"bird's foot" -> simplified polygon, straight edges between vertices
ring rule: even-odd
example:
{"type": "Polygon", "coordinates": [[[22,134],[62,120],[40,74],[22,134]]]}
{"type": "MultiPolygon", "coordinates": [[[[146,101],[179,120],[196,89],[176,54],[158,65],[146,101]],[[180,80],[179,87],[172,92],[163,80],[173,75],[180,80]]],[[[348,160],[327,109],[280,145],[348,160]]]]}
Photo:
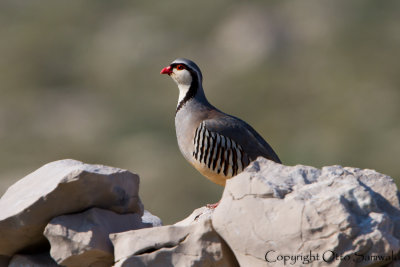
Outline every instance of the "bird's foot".
{"type": "Polygon", "coordinates": [[[216,202],[218,203],[211,204],[207,204],[206,207],[209,209],[214,209],[219,205],[220,201],[216,202]]]}

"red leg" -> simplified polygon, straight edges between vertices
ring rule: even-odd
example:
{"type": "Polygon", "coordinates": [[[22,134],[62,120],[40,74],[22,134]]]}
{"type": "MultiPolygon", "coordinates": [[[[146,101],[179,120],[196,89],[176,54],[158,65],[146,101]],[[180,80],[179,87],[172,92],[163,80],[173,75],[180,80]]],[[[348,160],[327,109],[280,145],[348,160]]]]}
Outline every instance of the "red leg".
{"type": "Polygon", "coordinates": [[[211,204],[207,204],[206,207],[210,209],[214,209],[219,205],[220,201],[216,202],[218,203],[211,204]]]}

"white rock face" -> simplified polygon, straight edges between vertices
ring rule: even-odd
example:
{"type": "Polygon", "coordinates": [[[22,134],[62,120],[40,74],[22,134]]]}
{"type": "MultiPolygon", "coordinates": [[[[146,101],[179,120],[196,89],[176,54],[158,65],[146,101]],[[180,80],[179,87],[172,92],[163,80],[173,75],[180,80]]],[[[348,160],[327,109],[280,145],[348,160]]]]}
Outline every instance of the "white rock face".
{"type": "Polygon", "coordinates": [[[111,240],[114,245],[115,261],[115,267],[122,267],[133,266],[137,267],[146,266],[162,267],[169,266],[185,267],[198,266],[224,266],[228,267],[233,266],[238,266],[236,261],[230,249],[214,230],[209,219],[204,220],[185,226],[167,226],[137,230],[111,235],[111,240]]]}
{"type": "Polygon", "coordinates": [[[139,184],[139,177],[129,171],[100,165],[90,165],[74,160],[62,160],[47,164],[12,185],[0,199],[0,256],[11,256],[18,251],[27,247],[37,246],[46,242],[43,233],[44,228],[51,219],[60,215],[79,212],[92,207],[107,209],[120,213],[134,213],[143,214],[143,206],[138,196],[139,184]]]}
{"type": "Polygon", "coordinates": [[[325,266],[330,259],[332,266],[381,266],[388,262],[372,259],[377,255],[390,257],[393,251],[395,256],[400,250],[400,216],[399,195],[396,186],[391,178],[371,170],[362,170],[354,168],[345,168],[338,166],[325,167],[321,170],[306,166],[288,167],[260,158],[246,169],[243,173],[228,181],[220,204],[216,209],[212,218],[213,225],[218,234],[229,244],[241,266],[283,266],[284,262],[283,256],[299,256],[295,264],[294,259],[288,259],[285,265],[293,264],[297,266],[308,264],[305,257],[311,253],[315,257],[312,266],[325,266]],[[338,257],[331,258],[335,252],[338,257]],[[368,257],[372,260],[364,260],[368,257]]]}

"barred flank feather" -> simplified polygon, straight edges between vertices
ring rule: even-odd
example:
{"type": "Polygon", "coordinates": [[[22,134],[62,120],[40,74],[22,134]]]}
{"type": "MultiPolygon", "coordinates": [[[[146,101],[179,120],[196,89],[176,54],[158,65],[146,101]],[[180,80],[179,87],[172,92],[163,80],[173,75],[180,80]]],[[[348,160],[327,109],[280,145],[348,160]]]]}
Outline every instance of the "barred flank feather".
{"type": "Polygon", "coordinates": [[[196,130],[193,142],[194,146],[193,157],[201,163],[205,164],[213,172],[223,175],[227,177],[231,177],[236,175],[243,171],[243,170],[249,163],[248,157],[243,151],[242,147],[233,140],[218,133],[209,131],[205,126],[203,121],[196,130]]]}

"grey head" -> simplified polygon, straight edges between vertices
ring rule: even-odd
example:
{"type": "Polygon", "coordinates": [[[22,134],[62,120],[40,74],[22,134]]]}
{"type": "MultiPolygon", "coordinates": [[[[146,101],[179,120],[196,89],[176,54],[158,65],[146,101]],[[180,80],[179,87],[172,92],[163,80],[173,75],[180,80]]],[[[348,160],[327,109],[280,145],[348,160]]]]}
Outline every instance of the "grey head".
{"type": "Polygon", "coordinates": [[[182,64],[186,66],[188,70],[192,72],[192,74],[196,74],[200,83],[201,83],[203,79],[201,70],[200,69],[197,64],[190,60],[185,58],[176,58],[171,64],[171,65],[175,65],[182,64]]]}
{"type": "Polygon", "coordinates": [[[177,112],[189,101],[195,98],[199,101],[208,104],[208,101],[206,100],[202,86],[202,81],[203,79],[201,71],[197,64],[192,61],[188,59],[182,58],[178,58],[169,65],[161,70],[161,74],[167,74],[175,81],[178,86],[179,90],[179,95],[178,104],[176,112],[177,112]]]}

